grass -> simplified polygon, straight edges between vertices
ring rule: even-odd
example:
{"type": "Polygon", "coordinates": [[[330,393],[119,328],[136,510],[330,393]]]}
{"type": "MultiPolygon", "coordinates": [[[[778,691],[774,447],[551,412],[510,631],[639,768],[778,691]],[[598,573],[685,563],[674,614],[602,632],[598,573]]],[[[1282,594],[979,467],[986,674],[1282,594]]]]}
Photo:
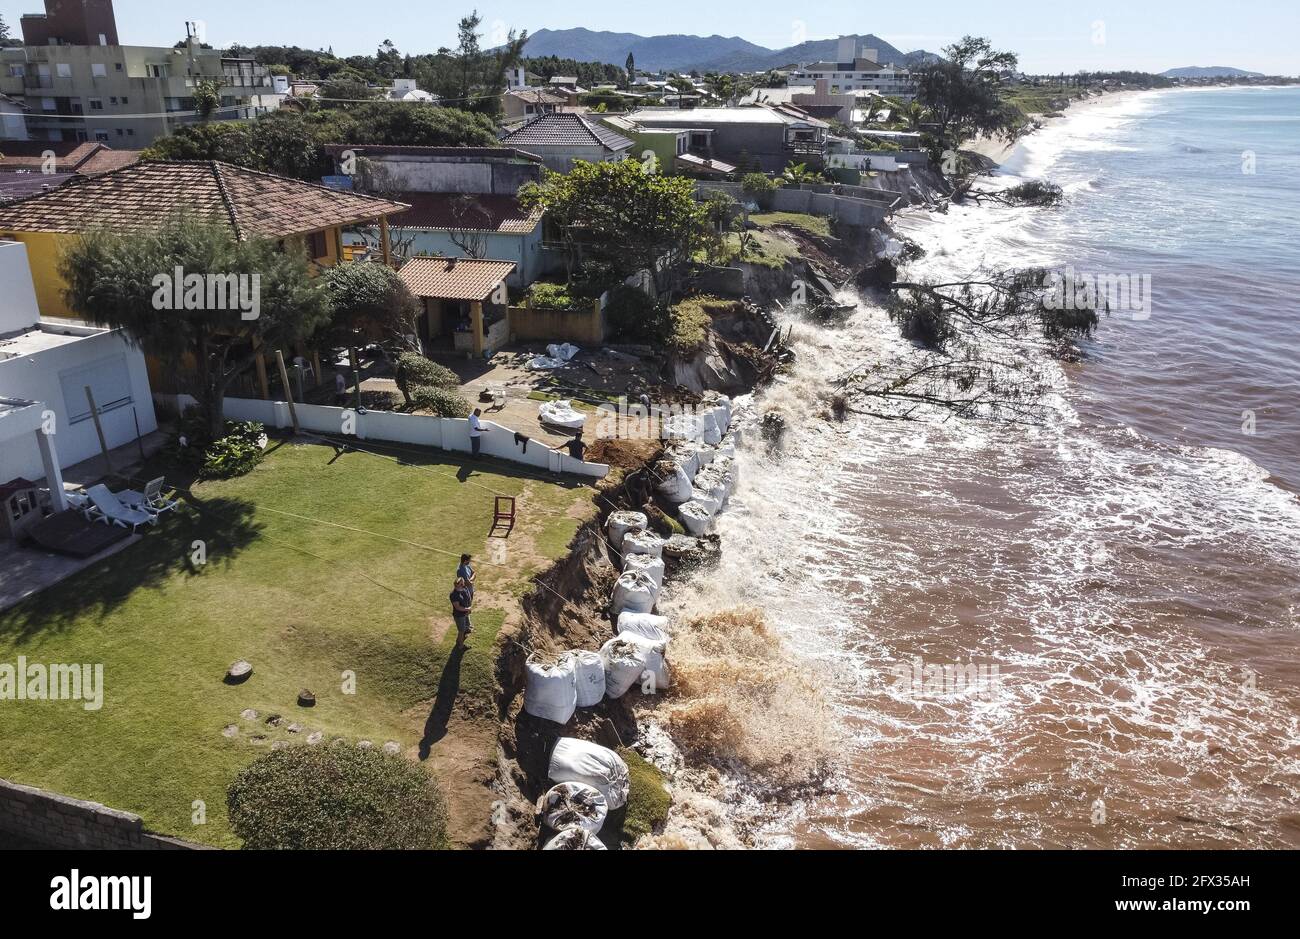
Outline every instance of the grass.
{"type": "Polygon", "coordinates": [[[517,597],[527,591],[532,575],[564,550],[590,504],[589,490],[530,480],[502,463],[473,469],[437,451],[342,454],[327,445],[275,445],[263,464],[243,479],[194,485],[189,505],[132,547],[0,616],[0,662],[103,663],[105,693],[102,711],[88,712],[75,702],[1,703],[0,776],[139,814],[149,829],[225,848],[239,845],[226,819],[226,787],[238,772],[277,741],[302,742],[313,730],[349,741],[397,742],[412,753],[426,733],[426,722],[454,700],[462,713],[493,713],[496,637],[517,597]],[[479,557],[477,629],[469,653],[456,658],[447,597],[460,552],[479,557]],[[494,492],[519,497],[520,525],[506,545],[505,565],[493,567],[487,541],[494,492]],[[236,688],[222,683],[227,666],[241,658],[254,664],[253,678],[236,688]],[[317,707],[306,711],[295,704],[300,688],[316,692],[317,707]],[[198,540],[206,545],[207,565],[194,567],[189,558],[198,540]],[[199,801],[206,815],[203,825],[192,822],[199,801]],[[279,728],[264,723],[276,713],[285,719],[279,728]],[[255,722],[240,717],[250,707],[260,714],[255,722]],[[232,724],[240,729],[232,740],[222,734],[232,724]],[[288,734],[291,721],[302,725],[302,734],[288,734]],[[354,676],[355,694],[343,686],[354,676]]]}
{"type": "Polygon", "coordinates": [[[629,771],[630,788],[623,828],[623,839],[633,845],[641,837],[652,833],[667,820],[673,797],[664,789],[664,778],[659,770],[634,751],[624,749],[618,752],[626,763],[629,771]]]}
{"type": "Polygon", "coordinates": [[[756,213],[750,216],[751,221],[762,228],[771,228],[777,226],[784,226],[799,229],[814,235],[827,238],[832,237],[831,223],[828,217],[802,213],[780,212],[771,212],[767,213],[756,213]]]}
{"type": "Polygon", "coordinates": [[[735,308],[737,304],[733,301],[723,300],[710,295],[700,295],[682,300],[673,306],[671,312],[672,334],[668,342],[678,352],[690,352],[702,347],[708,336],[708,329],[712,320],[711,313],[735,308]]]}

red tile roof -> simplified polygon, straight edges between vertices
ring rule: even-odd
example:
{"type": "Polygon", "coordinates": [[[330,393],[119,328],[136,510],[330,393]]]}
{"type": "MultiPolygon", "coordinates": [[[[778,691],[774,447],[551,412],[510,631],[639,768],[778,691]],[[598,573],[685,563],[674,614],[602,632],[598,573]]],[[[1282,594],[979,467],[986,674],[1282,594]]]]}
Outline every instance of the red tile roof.
{"type": "Polygon", "coordinates": [[[398,196],[413,208],[389,219],[391,225],[432,230],[457,230],[491,232],[506,234],[526,234],[534,231],[541,220],[543,213],[541,209],[529,210],[523,207],[516,197],[499,195],[466,195],[451,193],[405,192],[398,196]]]}
{"type": "Polygon", "coordinates": [[[516,268],[514,262],[482,259],[417,257],[409,260],[400,270],[400,276],[416,297],[480,302],[487,300],[497,288],[516,268]]]}
{"type": "Polygon", "coordinates": [[[54,155],[54,173],[80,172],[87,176],[111,171],[139,161],[141,150],[115,150],[102,142],[50,141],[1,141],[0,146],[0,171],[28,170],[41,171],[45,168],[47,152],[54,155]]]}
{"type": "Polygon", "coordinates": [[[239,238],[258,237],[277,238],[309,233],[336,226],[358,224],[407,210],[408,204],[347,192],[214,161],[178,162],[144,162],[87,179],[78,179],[57,190],[15,202],[0,209],[0,230],[74,233],[98,226],[120,231],[137,231],[161,225],[181,211],[188,210],[229,224],[239,238]]]}

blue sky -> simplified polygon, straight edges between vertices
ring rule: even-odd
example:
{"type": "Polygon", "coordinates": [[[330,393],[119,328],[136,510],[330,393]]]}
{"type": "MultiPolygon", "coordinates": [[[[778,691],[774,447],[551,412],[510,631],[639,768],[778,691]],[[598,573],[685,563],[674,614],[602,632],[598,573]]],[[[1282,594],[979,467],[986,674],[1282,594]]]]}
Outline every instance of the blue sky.
{"type": "MultiPolygon", "coordinates": [[[[1127,68],[1155,71],[1186,65],[1226,65],[1271,73],[1300,74],[1300,3],[1262,0],[1231,3],[1182,0],[1053,3],[1049,0],[931,0],[870,5],[859,0],[819,0],[815,3],[792,3],[779,0],[648,0],[625,2],[606,0],[479,0],[486,27],[536,30],[577,26],[646,35],[673,33],[737,35],[770,48],[786,47],[806,38],[828,38],[844,33],[875,33],[905,51],[923,47],[933,51],[966,33],[990,36],[998,46],[1019,52],[1026,71],[1047,72],[1127,68]]],[[[162,46],[183,37],[185,19],[204,21],[212,44],[294,44],[312,48],[332,47],[339,55],[371,52],[388,37],[403,51],[424,52],[455,43],[455,22],[475,1],[368,5],[350,0],[314,0],[310,3],[254,0],[117,0],[116,10],[123,43],[162,46]]],[[[0,11],[16,33],[20,13],[42,10],[42,0],[2,0],[0,11]]]]}

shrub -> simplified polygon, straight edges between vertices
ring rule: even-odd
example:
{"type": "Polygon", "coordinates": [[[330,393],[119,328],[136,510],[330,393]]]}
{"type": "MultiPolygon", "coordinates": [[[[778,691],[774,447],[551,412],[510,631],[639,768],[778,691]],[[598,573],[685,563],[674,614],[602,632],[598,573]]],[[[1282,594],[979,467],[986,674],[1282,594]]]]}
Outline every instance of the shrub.
{"type": "Polygon", "coordinates": [[[566,285],[539,282],[534,284],[530,292],[530,302],[531,306],[538,309],[555,310],[571,310],[577,306],[577,299],[566,285]]]}
{"type": "Polygon", "coordinates": [[[688,353],[699,349],[706,341],[713,314],[731,311],[738,306],[737,302],[724,300],[710,295],[702,295],[684,300],[675,305],[671,311],[671,332],[668,338],[668,344],[675,352],[688,353]]]}
{"type": "Polygon", "coordinates": [[[239,773],[227,791],[227,804],[232,828],[249,850],[424,850],[445,848],[446,805],[440,790],[422,767],[382,752],[343,745],[303,746],[267,752],[239,773]]]}
{"type": "Polygon", "coordinates": [[[222,437],[211,440],[206,417],[192,411],[182,422],[179,429],[170,442],[166,453],[174,463],[197,471],[198,478],[205,480],[230,479],[247,474],[260,464],[264,456],[263,443],[266,435],[264,426],[257,422],[226,422],[222,437]]]}
{"type": "Polygon", "coordinates": [[[665,308],[640,289],[623,285],[612,291],[606,309],[606,313],[614,336],[621,341],[654,345],[667,341],[669,319],[665,308]]]}
{"type": "Polygon", "coordinates": [[[672,803],[672,796],[665,790],[663,776],[657,768],[632,750],[620,750],[620,755],[628,766],[630,786],[626,812],[623,825],[623,839],[633,845],[641,837],[652,833],[666,822],[672,803]]]}
{"type": "Polygon", "coordinates": [[[758,196],[771,193],[780,187],[779,183],[775,180],[762,173],[748,173],[741,177],[742,191],[752,196],[758,196]]]}
{"type": "Polygon", "coordinates": [[[432,361],[421,354],[408,352],[399,356],[395,365],[395,380],[409,403],[413,403],[414,388],[421,387],[453,389],[460,387],[460,379],[453,371],[432,361]]]}
{"type": "Polygon", "coordinates": [[[413,386],[411,393],[412,404],[416,409],[430,412],[439,417],[464,419],[470,415],[471,409],[469,402],[461,395],[445,388],[425,386],[413,386]]]}

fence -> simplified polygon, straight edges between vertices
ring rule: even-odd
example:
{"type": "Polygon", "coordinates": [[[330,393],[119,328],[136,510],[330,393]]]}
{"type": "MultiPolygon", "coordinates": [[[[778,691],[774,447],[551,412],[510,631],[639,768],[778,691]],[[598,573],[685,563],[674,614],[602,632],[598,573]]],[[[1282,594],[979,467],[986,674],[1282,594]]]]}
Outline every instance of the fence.
{"type": "MultiPolygon", "coordinates": [[[[371,440],[428,447],[462,453],[472,453],[468,420],[374,411],[358,412],[347,409],[297,403],[296,412],[301,430],[333,436],[355,436],[359,441],[371,440]]],[[[558,453],[538,442],[517,435],[515,430],[484,420],[483,425],[487,431],[481,439],[482,454],[553,473],[564,473],[601,479],[609,473],[609,466],[580,461],[564,453],[558,453]]],[[[232,420],[261,422],[268,427],[284,429],[293,427],[288,402],[227,398],[225,402],[225,416],[232,420]]]]}
{"type": "Polygon", "coordinates": [[[554,310],[534,308],[530,306],[510,307],[508,311],[509,333],[513,342],[534,342],[538,341],[557,342],[563,341],[587,345],[598,345],[603,343],[607,334],[607,324],[602,301],[596,300],[585,307],[573,310],[554,310]]]}
{"type": "Polygon", "coordinates": [[[43,848],[62,850],[196,850],[201,846],[147,832],[139,816],[108,808],[100,804],[76,799],[0,779],[0,831],[43,848]]]}

